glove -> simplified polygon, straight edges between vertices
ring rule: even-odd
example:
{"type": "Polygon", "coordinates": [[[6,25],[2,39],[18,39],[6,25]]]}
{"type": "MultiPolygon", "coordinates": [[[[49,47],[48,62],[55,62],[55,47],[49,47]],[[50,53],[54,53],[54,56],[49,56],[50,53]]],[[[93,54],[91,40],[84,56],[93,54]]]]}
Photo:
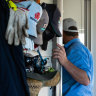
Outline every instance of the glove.
{"type": "MultiPolygon", "coordinates": [[[[16,30],[17,28],[17,33],[19,37],[20,42],[23,44],[27,43],[26,42],[25,37],[28,37],[29,36],[27,32],[27,29],[29,29],[28,23],[28,19],[27,15],[28,17],[27,13],[28,15],[28,10],[24,9],[25,8],[20,8],[19,10],[19,7],[16,13],[15,11],[15,19],[16,17],[15,21],[16,19],[15,24],[17,26],[16,30]]],[[[17,37],[17,36],[16,35],[16,37],[17,37]]]]}
{"type": "MultiPolygon", "coordinates": [[[[14,28],[13,24],[14,26],[13,22],[14,24],[14,20],[15,16],[14,18],[15,13],[10,7],[10,12],[8,24],[7,29],[5,35],[6,40],[8,40],[8,44],[10,44],[10,46],[13,42],[14,29],[14,28]],[[10,33],[11,33],[11,34],[10,35],[10,33]]],[[[18,40],[18,42],[19,42],[19,41],[18,40]]]]}
{"type": "Polygon", "coordinates": [[[23,45],[24,44],[26,43],[25,38],[26,37],[28,37],[28,34],[26,30],[29,28],[28,25],[28,16],[27,18],[28,11],[24,9],[19,9],[19,7],[17,11],[13,11],[10,7],[10,15],[7,28],[5,35],[5,39],[8,40],[8,44],[11,45],[14,43],[15,46],[16,44],[16,46],[20,44],[20,41],[23,45]]]}

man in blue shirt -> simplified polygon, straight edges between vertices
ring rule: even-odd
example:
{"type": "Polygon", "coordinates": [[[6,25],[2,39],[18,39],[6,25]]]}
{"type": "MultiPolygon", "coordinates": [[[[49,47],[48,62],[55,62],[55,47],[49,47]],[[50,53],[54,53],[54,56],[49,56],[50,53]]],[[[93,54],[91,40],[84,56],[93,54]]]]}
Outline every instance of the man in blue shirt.
{"type": "Polygon", "coordinates": [[[62,86],[63,96],[93,96],[92,92],[93,84],[93,61],[92,56],[90,52],[80,41],[78,37],[78,29],[76,21],[71,18],[67,18],[63,20],[63,43],[65,44],[63,48],[62,46],[58,44],[56,45],[60,48],[54,49],[53,50],[53,58],[57,58],[62,66],[63,66],[63,84],[62,86]]]}

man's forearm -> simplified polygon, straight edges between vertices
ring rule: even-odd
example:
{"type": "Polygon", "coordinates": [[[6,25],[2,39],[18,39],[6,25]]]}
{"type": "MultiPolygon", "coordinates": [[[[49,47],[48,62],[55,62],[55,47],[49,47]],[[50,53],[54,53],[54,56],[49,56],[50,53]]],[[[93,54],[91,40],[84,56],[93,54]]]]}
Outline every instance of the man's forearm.
{"type": "Polygon", "coordinates": [[[60,48],[53,49],[53,52],[52,57],[59,60],[60,64],[64,66],[64,67],[74,79],[75,80],[80,83],[84,85],[88,85],[90,82],[89,77],[88,79],[87,73],[83,70],[80,69],[72,64],[67,58],[66,53],[64,47],[60,46],[62,45],[57,44],[57,46],[60,48]]]}
{"type": "Polygon", "coordinates": [[[62,64],[64,67],[75,80],[80,83],[84,85],[88,85],[90,82],[89,78],[88,78],[87,74],[84,70],[80,69],[74,65],[69,61],[67,61],[66,64],[62,64]]]}

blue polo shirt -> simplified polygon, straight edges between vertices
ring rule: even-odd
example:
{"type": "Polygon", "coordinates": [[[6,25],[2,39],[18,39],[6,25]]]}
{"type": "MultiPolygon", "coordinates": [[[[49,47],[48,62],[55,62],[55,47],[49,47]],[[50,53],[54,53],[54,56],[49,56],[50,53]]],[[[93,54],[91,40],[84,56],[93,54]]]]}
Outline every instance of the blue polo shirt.
{"type": "Polygon", "coordinates": [[[63,69],[63,83],[62,88],[63,92],[63,96],[94,96],[92,95],[93,81],[93,61],[92,56],[89,50],[82,44],[78,38],[77,38],[75,39],[74,39],[68,42],[68,43],[64,45],[67,57],[69,61],[77,67],[85,71],[87,74],[90,80],[90,84],[87,86],[81,84],[73,79],[69,73],[64,69],[64,66],[63,69]]]}

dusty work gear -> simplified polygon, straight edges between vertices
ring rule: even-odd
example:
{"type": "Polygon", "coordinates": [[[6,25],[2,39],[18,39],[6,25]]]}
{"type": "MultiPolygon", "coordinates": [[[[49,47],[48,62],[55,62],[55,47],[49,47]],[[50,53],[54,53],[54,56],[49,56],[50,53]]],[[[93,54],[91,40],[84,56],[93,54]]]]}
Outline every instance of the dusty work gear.
{"type": "Polygon", "coordinates": [[[18,10],[17,11],[13,11],[10,7],[10,15],[7,28],[5,36],[6,40],[8,40],[8,44],[11,45],[14,43],[15,46],[16,44],[16,46],[20,44],[20,42],[23,44],[27,43],[25,41],[25,37],[28,37],[28,34],[26,30],[28,29],[28,19],[27,15],[28,11],[26,9],[22,8],[18,8],[18,10]]]}

